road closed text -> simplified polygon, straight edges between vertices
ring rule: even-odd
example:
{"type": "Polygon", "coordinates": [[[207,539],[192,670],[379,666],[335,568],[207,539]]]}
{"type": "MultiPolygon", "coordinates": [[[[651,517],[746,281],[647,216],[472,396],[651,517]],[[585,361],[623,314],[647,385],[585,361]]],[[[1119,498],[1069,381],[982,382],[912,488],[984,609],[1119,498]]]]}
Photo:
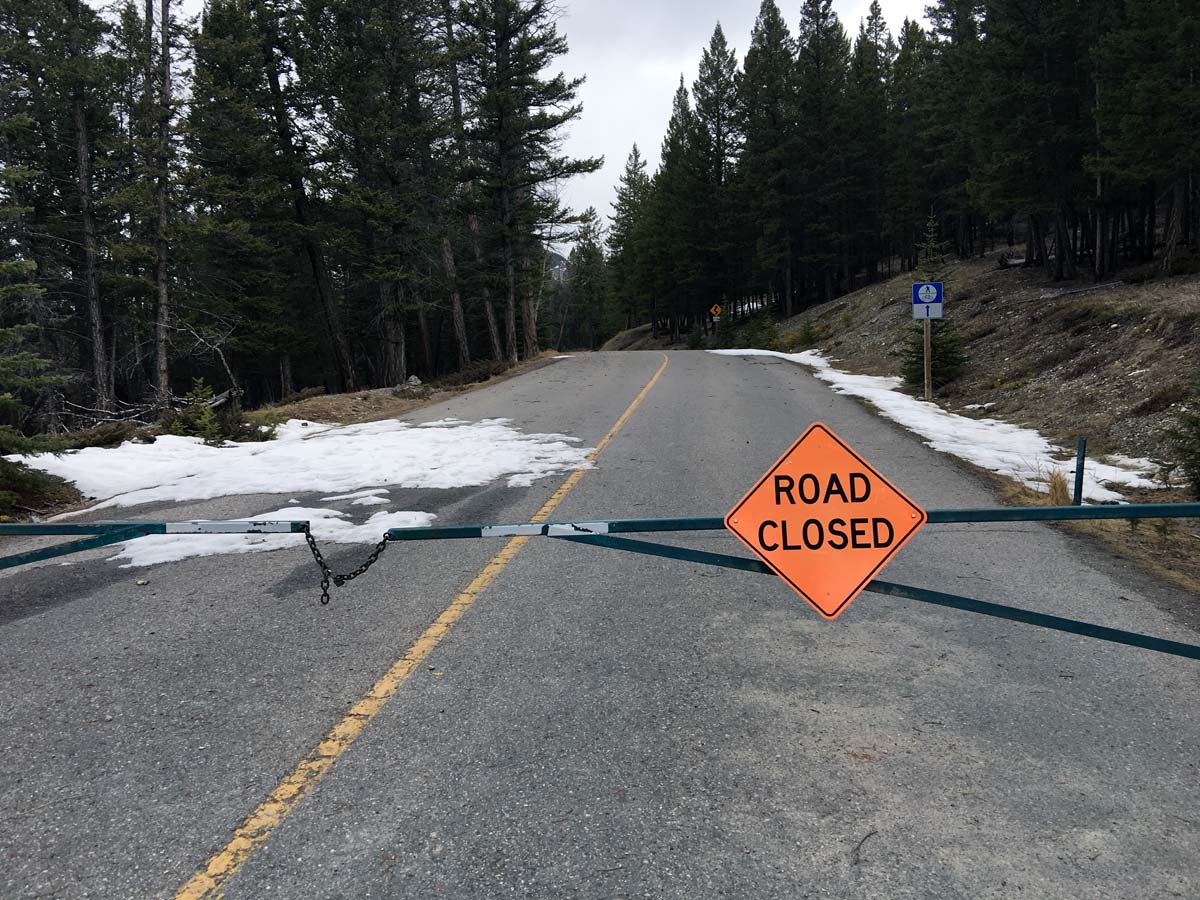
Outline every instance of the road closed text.
{"type": "Polygon", "coordinates": [[[814,474],[773,476],[773,492],[775,505],[780,511],[778,518],[761,520],[757,532],[759,546],[766,552],[809,550],[881,549],[891,547],[895,541],[895,530],[887,518],[846,514],[834,516],[829,513],[868,502],[871,495],[871,480],[864,474],[857,471],[843,475],[835,473],[819,478],[814,474]],[[794,508],[799,515],[789,515],[786,511],[794,508]]]}

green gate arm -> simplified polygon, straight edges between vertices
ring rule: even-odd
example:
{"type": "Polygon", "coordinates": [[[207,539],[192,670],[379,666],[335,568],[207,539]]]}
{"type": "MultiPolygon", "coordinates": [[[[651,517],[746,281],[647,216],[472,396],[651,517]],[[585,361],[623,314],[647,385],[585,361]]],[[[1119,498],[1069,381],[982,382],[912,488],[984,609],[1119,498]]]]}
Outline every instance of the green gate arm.
{"type": "MultiPolygon", "coordinates": [[[[722,517],[676,517],[671,518],[622,519],[548,523],[522,523],[491,525],[438,526],[392,529],[387,532],[390,541],[401,541],[486,538],[491,537],[542,536],[561,538],[578,535],[599,535],[723,530],[725,526],[722,517]]],[[[1059,521],[1116,519],[1200,518],[1200,503],[1167,503],[1163,504],[1132,504],[1093,506],[1002,507],[998,508],[938,509],[928,511],[928,524],[1036,521],[1059,521]]]]}
{"type": "Polygon", "coordinates": [[[126,522],[72,523],[0,523],[0,536],[89,536],[82,539],[0,558],[0,570],[123,542],[150,535],[174,534],[178,535],[292,533],[305,533],[309,522],[301,521],[263,521],[126,522]]]}
{"type": "Polygon", "coordinates": [[[601,535],[564,535],[557,538],[565,541],[592,545],[644,555],[655,556],[763,574],[775,574],[765,564],[757,560],[724,554],[648,542],[639,540],[601,535]]]}
{"type": "MultiPolygon", "coordinates": [[[[1181,657],[1200,660],[1200,647],[1038,612],[911,586],[876,580],[869,583],[865,590],[879,594],[902,597],[926,603],[1023,623],[1181,657]]],[[[764,574],[774,574],[766,565],[756,560],[724,554],[657,544],[645,541],[601,535],[571,535],[557,539],[618,550],[764,574]]]]}
{"type": "Polygon", "coordinates": [[[1033,611],[925,589],[875,580],[868,584],[866,590],[876,593],[907,598],[921,602],[980,614],[1149,650],[1171,655],[1200,660],[1200,646],[1192,645],[1033,611]]]}
{"type": "MultiPolygon", "coordinates": [[[[94,536],[51,546],[23,553],[0,557],[0,569],[5,569],[118,543],[162,532],[154,530],[154,524],[144,526],[134,525],[121,528],[110,528],[94,536]]],[[[48,532],[52,534],[60,534],[63,532],[48,532]]]]}
{"type": "Polygon", "coordinates": [[[1121,504],[1090,506],[1042,506],[965,509],[944,509],[928,511],[928,524],[1031,521],[1060,521],[1173,518],[1200,518],[1200,503],[1161,503],[1157,504],[1121,504]]]}

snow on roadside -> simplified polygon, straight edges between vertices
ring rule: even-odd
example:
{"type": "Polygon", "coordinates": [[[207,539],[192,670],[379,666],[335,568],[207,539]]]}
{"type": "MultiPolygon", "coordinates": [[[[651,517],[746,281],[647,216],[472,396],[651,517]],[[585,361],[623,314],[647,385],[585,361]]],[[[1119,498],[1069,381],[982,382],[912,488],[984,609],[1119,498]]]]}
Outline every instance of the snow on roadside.
{"type": "Polygon", "coordinates": [[[353,500],[351,505],[360,506],[369,506],[386,505],[390,502],[388,498],[380,496],[368,496],[353,500]]]}
{"type": "Polygon", "coordinates": [[[322,502],[365,499],[391,493],[386,488],[372,488],[338,495],[323,497],[321,498],[322,502]]]}
{"type": "MultiPolygon", "coordinates": [[[[264,552],[305,545],[305,537],[300,534],[235,534],[231,535],[151,535],[124,543],[118,553],[108,559],[122,563],[121,568],[144,567],[196,557],[264,552]]],[[[253,516],[251,520],[270,521],[310,521],[312,534],[321,542],[345,543],[376,543],[389,528],[421,527],[431,523],[436,517],[430,513],[405,511],[376,513],[364,523],[357,525],[345,520],[345,514],[331,509],[290,506],[253,516]]]]}
{"type": "MultiPolygon", "coordinates": [[[[1049,442],[1037,431],[990,418],[974,419],[949,412],[934,404],[922,402],[899,391],[901,378],[849,374],[835,369],[818,350],[790,353],[752,349],[741,350],[711,350],[715,354],[737,356],[772,356],[802,364],[814,370],[816,377],[830,384],[835,392],[866,400],[886,416],[922,437],[931,449],[951,454],[981,467],[1015,479],[1033,489],[1046,492],[1048,474],[1054,470],[1063,472],[1073,484],[1074,454],[1049,442]]],[[[1125,498],[1109,485],[1145,488],[1161,488],[1161,484],[1150,477],[1158,467],[1150,460],[1110,456],[1110,462],[1089,459],[1085,468],[1084,497],[1093,502],[1121,502],[1125,498]]]]}
{"type": "Polygon", "coordinates": [[[504,478],[510,487],[527,487],[542,477],[590,466],[587,449],[577,446],[579,439],[560,434],[525,434],[512,427],[510,420],[497,418],[471,423],[451,418],[416,426],[395,419],[349,426],[324,426],[293,419],[278,429],[276,439],[259,443],[227,443],[219,448],[206,445],[197,438],[163,436],[149,444],[128,442],[115,448],[89,448],[61,455],[7,456],[75,483],[83,494],[101,501],[93,509],[161,502],[181,502],[235,495],[357,492],[357,497],[376,496],[362,489],[382,485],[410,488],[451,488],[481,486],[504,478]]]}

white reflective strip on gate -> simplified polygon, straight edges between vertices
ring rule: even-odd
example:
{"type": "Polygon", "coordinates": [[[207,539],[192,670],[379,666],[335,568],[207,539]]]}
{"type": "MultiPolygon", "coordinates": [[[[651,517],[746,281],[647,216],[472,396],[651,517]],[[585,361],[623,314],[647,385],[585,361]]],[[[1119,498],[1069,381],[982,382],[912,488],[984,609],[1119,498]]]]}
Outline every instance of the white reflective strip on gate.
{"type": "Polygon", "coordinates": [[[164,533],[171,534],[251,534],[274,533],[293,533],[293,521],[194,521],[192,522],[166,523],[164,533]]]}
{"type": "Polygon", "coordinates": [[[481,537],[499,537],[533,535],[541,535],[545,526],[540,524],[516,524],[508,525],[481,526],[481,537]]]}
{"type": "Polygon", "coordinates": [[[506,525],[481,526],[481,537],[536,536],[540,535],[555,536],[573,536],[583,534],[609,534],[609,522],[581,522],[579,523],[542,524],[531,523],[506,525]]]}
{"type": "Polygon", "coordinates": [[[609,522],[579,522],[576,523],[551,524],[546,532],[548,536],[570,536],[584,534],[609,534],[609,522]]]}

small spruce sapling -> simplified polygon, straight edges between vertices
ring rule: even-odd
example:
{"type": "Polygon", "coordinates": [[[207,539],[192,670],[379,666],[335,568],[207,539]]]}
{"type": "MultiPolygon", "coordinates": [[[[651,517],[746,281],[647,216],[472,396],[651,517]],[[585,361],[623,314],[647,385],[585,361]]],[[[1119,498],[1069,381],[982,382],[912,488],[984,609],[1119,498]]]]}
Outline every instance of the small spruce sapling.
{"type": "MultiPolygon", "coordinates": [[[[962,373],[968,361],[957,329],[950,320],[933,320],[931,331],[931,372],[934,389],[941,388],[953,381],[962,373]]],[[[920,245],[921,265],[918,276],[924,281],[945,281],[948,273],[946,247],[939,237],[937,219],[932,213],[927,220],[924,240],[920,245]]],[[[903,352],[902,374],[906,385],[919,388],[924,382],[924,324],[917,324],[903,352]]]]}
{"type": "Polygon", "coordinates": [[[1177,421],[1171,433],[1173,443],[1181,466],[1188,480],[1193,495],[1200,501],[1200,375],[1194,381],[1195,386],[1190,401],[1177,415],[1177,421]]]}

